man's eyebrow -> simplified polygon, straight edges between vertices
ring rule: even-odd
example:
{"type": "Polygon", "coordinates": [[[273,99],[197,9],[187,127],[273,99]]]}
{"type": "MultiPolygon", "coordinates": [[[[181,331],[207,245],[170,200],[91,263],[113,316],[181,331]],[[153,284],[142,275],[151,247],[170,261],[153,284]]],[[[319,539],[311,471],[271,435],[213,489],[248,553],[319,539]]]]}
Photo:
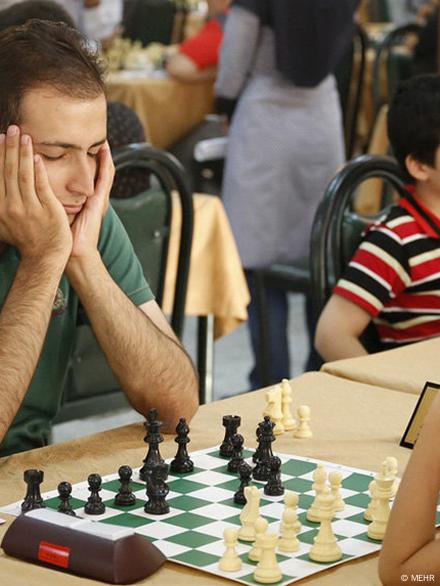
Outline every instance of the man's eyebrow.
{"type": "MultiPolygon", "coordinates": [[[[58,141],[42,141],[44,142],[35,143],[34,142],[35,146],[57,147],[59,148],[70,149],[81,150],[81,146],[70,143],[66,143],[58,141]]],[[[107,139],[103,138],[102,140],[98,141],[90,146],[89,148],[92,148],[100,146],[105,143],[107,139]]]]}

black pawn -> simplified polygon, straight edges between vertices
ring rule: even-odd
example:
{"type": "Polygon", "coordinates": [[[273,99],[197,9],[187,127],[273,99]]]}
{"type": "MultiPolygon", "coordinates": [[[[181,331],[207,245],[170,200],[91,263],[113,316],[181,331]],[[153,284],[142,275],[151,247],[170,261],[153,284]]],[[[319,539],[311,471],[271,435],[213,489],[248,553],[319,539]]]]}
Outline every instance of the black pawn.
{"type": "Polygon", "coordinates": [[[219,449],[220,455],[225,458],[230,458],[232,455],[232,451],[233,447],[231,442],[232,438],[237,432],[238,428],[241,423],[241,418],[238,416],[231,415],[227,415],[223,417],[222,423],[225,428],[225,434],[224,439],[219,449]]]}
{"type": "Polygon", "coordinates": [[[77,516],[75,512],[72,508],[70,502],[72,489],[72,485],[69,482],[65,481],[58,484],[58,495],[60,502],[57,508],[58,512],[73,516],[77,516]]]}
{"type": "Polygon", "coordinates": [[[23,513],[36,509],[45,507],[42,497],[41,498],[40,486],[44,478],[44,472],[40,470],[32,469],[24,471],[24,480],[27,485],[27,491],[24,500],[21,505],[21,509],[23,513]]]}
{"type": "Polygon", "coordinates": [[[132,470],[130,466],[126,466],[124,465],[119,468],[118,472],[119,476],[120,488],[114,499],[114,503],[119,506],[129,506],[134,505],[136,501],[136,497],[131,490],[131,484],[132,470]]]}
{"type": "Polygon", "coordinates": [[[148,474],[147,481],[147,486],[146,493],[149,500],[145,503],[144,512],[154,515],[161,515],[169,513],[169,505],[166,500],[169,490],[166,480],[168,475],[169,466],[165,463],[161,463],[154,467],[152,471],[148,474]]]}
{"type": "Polygon", "coordinates": [[[236,473],[238,471],[240,464],[244,461],[242,456],[244,439],[241,434],[235,434],[231,440],[233,448],[232,457],[228,464],[227,468],[229,472],[236,473]]]}
{"type": "Polygon", "coordinates": [[[149,445],[149,447],[146,458],[143,460],[144,464],[139,471],[139,475],[140,479],[146,481],[149,473],[155,466],[164,462],[164,461],[159,452],[159,444],[163,441],[163,437],[160,433],[160,429],[163,423],[157,419],[158,415],[158,411],[155,409],[150,409],[146,421],[144,425],[147,431],[147,434],[143,441],[149,445]]]}
{"type": "Polygon", "coordinates": [[[185,418],[180,418],[176,428],[177,438],[176,436],[175,441],[178,445],[178,449],[175,456],[170,465],[170,471],[176,473],[187,473],[192,472],[194,468],[194,464],[190,458],[187,451],[187,444],[191,441],[188,436],[190,430],[185,418]]]}
{"type": "Polygon", "coordinates": [[[280,496],[284,494],[284,488],[281,481],[281,474],[280,470],[281,466],[281,462],[280,458],[276,456],[272,456],[270,460],[270,476],[267,483],[264,487],[264,494],[271,496],[280,496]]]}
{"type": "Polygon", "coordinates": [[[243,461],[240,465],[238,469],[239,474],[240,478],[240,486],[238,490],[234,495],[234,502],[237,504],[246,505],[246,499],[244,493],[244,488],[248,486],[250,483],[252,475],[252,468],[250,465],[243,461]]]}
{"type": "Polygon", "coordinates": [[[84,513],[91,515],[102,515],[105,511],[105,505],[102,500],[99,494],[101,487],[102,480],[99,474],[89,474],[88,479],[89,490],[91,493],[87,502],[84,507],[84,513]]]}

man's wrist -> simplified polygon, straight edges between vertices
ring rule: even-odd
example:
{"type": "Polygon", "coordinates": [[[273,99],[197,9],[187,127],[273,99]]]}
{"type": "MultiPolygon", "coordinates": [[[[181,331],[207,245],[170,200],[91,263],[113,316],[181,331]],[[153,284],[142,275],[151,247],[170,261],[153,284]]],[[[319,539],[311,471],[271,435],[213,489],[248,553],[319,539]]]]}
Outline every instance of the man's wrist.
{"type": "Polygon", "coordinates": [[[104,266],[101,256],[98,250],[94,250],[90,254],[82,256],[70,256],[66,266],[66,274],[73,286],[82,282],[88,282],[90,283],[91,277],[95,277],[104,266]]]}

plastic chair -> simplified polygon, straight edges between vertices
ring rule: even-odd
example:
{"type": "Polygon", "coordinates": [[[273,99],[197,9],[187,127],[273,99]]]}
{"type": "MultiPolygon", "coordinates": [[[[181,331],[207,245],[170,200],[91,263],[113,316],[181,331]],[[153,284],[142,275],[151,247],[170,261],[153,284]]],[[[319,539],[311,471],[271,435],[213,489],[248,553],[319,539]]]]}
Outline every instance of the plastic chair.
{"type": "MultiPolygon", "coordinates": [[[[182,218],[178,264],[173,306],[170,321],[175,332],[180,338],[183,330],[185,302],[188,278],[193,226],[193,214],[192,195],[188,188],[186,177],[180,165],[170,154],[142,143],[124,146],[113,153],[117,174],[128,169],[143,169],[150,179],[150,188],[131,198],[111,200],[112,205],[125,226],[148,281],[156,297],[157,302],[161,305],[163,294],[171,220],[172,190],[177,192],[182,210],[182,218]]],[[[126,399],[113,375],[89,325],[85,323],[78,325],[72,359],[68,374],[64,397],[65,401],[57,421],[62,421],[91,414],[126,404],[126,399]]]]}
{"type": "MultiPolygon", "coordinates": [[[[354,212],[353,203],[357,191],[360,185],[371,178],[379,178],[384,181],[401,196],[405,196],[404,180],[398,165],[393,158],[368,155],[362,155],[347,163],[329,184],[314,219],[312,230],[310,252],[311,292],[315,317],[317,320],[333,289],[352,257],[361,240],[363,231],[389,209],[386,201],[383,210],[374,216],[363,216],[354,212]]],[[[365,333],[363,340],[369,352],[380,350],[379,343],[374,326],[370,326],[365,333]]]]}

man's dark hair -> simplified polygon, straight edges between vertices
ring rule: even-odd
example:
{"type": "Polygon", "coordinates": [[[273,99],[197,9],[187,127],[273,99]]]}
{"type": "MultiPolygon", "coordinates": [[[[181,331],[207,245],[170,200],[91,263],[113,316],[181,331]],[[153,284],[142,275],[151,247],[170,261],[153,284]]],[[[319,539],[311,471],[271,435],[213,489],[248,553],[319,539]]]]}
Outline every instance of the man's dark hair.
{"type": "Polygon", "coordinates": [[[0,33],[0,132],[5,132],[10,123],[20,124],[20,107],[23,97],[29,90],[48,86],[61,93],[79,99],[92,99],[104,93],[103,69],[97,54],[88,47],[86,38],[76,30],[63,23],[38,20],[33,19],[22,26],[9,28],[0,33]]]}
{"type": "Polygon", "coordinates": [[[19,26],[25,24],[28,20],[37,19],[58,22],[62,22],[75,29],[75,24],[71,16],[62,6],[51,0],[25,0],[0,11],[0,32],[12,26],[19,26]]]}
{"type": "Polygon", "coordinates": [[[411,183],[414,179],[408,174],[405,161],[409,154],[416,160],[434,168],[436,151],[440,144],[440,75],[425,75],[412,78],[400,84],[391,103],[388,114],[388,135],[393,152],[406,177],[411,183]]]}

